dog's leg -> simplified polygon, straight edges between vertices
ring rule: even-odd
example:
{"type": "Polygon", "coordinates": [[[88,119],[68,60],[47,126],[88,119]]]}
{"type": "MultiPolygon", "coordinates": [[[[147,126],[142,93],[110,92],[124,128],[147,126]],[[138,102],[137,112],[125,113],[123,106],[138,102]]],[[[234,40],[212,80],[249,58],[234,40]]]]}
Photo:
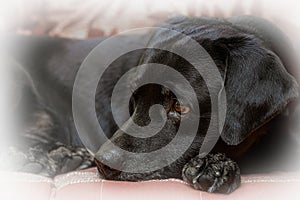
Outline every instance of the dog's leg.
{"type": "Polygon", "coordinates": [[[72,146],[61,142],[53,136],[64,134],[61,129],[57,129],[50,114],[45,111],[36,111],[33,115],[31,124],[30,122],[25,129],[21,129],[22,133],[16,136],[14,141],[11,141],[4,150],[0,154],[0,168],[8,170],[26,172],[48,176],[53,176],[58,174],[90,167],[93,163],[93,158],[86,148],[79,146],[72,146]]]}
{"type": "Polygon", "coordinates": [[[21,149],[15,146],[10,146],[6,152],[2,152],[0,168],[7,170],[25,172],[37,174],[45,176],[53,176],[58,174],[65,173],[71,171],[87,168],[93,165],[93,158],[89,152],[85,148],[81,147],[73,147],[58,143],[51,144],[51,149],[47,151],[43,145],[50,145],[46,144],[39,143],[36,147],[29,147],[27,150],[21,149]]]}
{"type": "Polygon", "coordinates": [[[240,186],[240,182],[241,184],[240,171],[238,165],[233,161],[226,157],[224,154],[219,153],[217,154],[209,154],[205,157],[197,156],[185,165],[182,171],[183,180],[192,185],[196,189],[197,189],[209,192],[226,193],[230,193],[240,186]]]}
{"type": "Polygon", "coordinates": [[[0,146],[0,170],[4,170],[28,172],[48,176],[52,176],[74,170],[86,168],[93,164],[93,158],[89,152],[84,147],[73,145],[68,139],[68,134],[67,124],[62,123],[58,118],[58,114],[45,105],[40,96],[29,73],[24,70],[22,66],[12,61],[8,67],[10,76],[9,83],[9,91],[13,94],[9,101],[7,101],[7,106],[14,121],[16,121],[12,129],[11,134],[6,134],[4,138],[10,139],[0,146]]]}

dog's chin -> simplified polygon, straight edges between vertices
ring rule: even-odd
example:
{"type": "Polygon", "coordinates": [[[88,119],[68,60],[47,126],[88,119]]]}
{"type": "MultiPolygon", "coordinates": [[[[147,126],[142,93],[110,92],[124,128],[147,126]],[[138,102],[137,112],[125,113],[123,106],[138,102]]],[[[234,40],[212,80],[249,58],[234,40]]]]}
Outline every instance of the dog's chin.
{"type": "MultiPolygon", "coordinates": [[[[133,173],[115,169],[104,165],[100,162],[96,160],[94,161],[96,162],[98,171],[101,177],[107,180],[122,181],[130,181],[134,182],[141,181],[145,181],[159,179],[167,179],[171,178],[182,179],[182,170],[186,161],[182,159],[180,162],[175,162],[170,165],[160,169],[153,171],[149,171],[151,170],[141,173],[133,173]]],[[[133,166],[131,169],[134,170],[133,166]]]]}
{"type": "Polygon", "coordinates": [[[145,181],[157,179],[165,179],[172,178],[174,177],[167,176],[163,174],[157,172],[141,173],[130,173],[122,172],[116,176],[107,176],[102,173],[100,173],[103,178],[107,180],[122,181],[128,181],[132,182],[145,181]]]}

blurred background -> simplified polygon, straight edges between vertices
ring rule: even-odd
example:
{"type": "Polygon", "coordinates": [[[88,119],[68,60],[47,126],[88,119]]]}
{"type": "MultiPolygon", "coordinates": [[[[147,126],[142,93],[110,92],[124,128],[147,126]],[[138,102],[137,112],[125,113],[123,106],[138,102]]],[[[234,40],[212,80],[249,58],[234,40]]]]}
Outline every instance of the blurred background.
{"type": "Polygon", "coordinates": [[[78,38],[82,38],[102,36],[109,36],[128,29],[149,26],[156,24],[170,17],[178,15],[226,17],[238,15],[253,15],[262,17],[268,19],[276,24],[293,39],[299,41],[300,25],[300,1],[296,0],[211,0],[84,0],[1,0],[0,11],[0,31],[27,34],[44,34],[59,37],[78,38]]]}

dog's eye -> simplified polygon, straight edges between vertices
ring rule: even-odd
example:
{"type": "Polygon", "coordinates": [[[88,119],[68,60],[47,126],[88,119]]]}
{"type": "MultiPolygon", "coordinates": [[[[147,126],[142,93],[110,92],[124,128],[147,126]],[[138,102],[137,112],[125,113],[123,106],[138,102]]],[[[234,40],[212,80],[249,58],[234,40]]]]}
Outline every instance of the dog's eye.
{"type": "Polygon", "coordinates": [[[178,112],[182,114],[186,114],[190,111],[190,107],[182,105],[181,106],[179,101],[176,101],[174,105],[174,109],[178,112]]]}

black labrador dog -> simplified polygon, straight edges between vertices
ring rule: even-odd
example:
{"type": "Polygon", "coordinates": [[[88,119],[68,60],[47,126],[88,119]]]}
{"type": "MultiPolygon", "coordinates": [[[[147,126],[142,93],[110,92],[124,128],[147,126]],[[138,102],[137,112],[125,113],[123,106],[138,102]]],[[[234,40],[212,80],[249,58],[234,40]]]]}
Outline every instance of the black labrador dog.
{"type": "MultiPolygon", "coordinates": [[[[97,87],[95,102],[95,108],[99,122],[110,141],[103,144],[98,152],[92,156],[82,143],[75,127],[72,112],[72,90],[76,75],[82,62],[92,49],[106,38],[76,40],[35,36],[15,36],[7,43],[5,51],[14,60],[9,67],[14,75],[14,90],[21,94],[18,103],[11,112],[16,113],[21,122],[9,154],[14,163],[14,170],[33,172],[49,176],[73,170],[85,168],[96,164],[101,175],[110,180],[120,180],[137,181],[153,179],[180,178],[191,184],[194,188],[210,192],[230,193],[241,185],[240,173],[262,172],[281,169],[286,165],[293,166],[287,162],[298,146],[290,133],[296,129],[292,123],[297,120],[298,78],[292,48],[284,35],[274,26],[264,20],[246,16],[226,19],[178,17],[167,21],[159,26],[182,33],[195,40],[206,50],[215,63],[224,81],[227,104],[226,118],[221,136],[212,150],[205,156],[199,154],[211,117],[211,101],[207,87],[203,79],[188,61],[173,53],[159,49],[142,49],[131,52],[114,61],[104,73],[97,87]],[[167,88],[158,84],[147,84],[137,89],[131,97],[128,107],[131,117],[136,124],[144,126],[150,123],[149,110],[153,104],[161,104],[166,111],[166,121],[164,126],[156,135],[146,138],[137,138],[127,134],[125,129],[119,129],[114,120],[110,106],[111,95],[115,84],[122,75],[133,67],[146,63],[160,63],[171,67],[182,74],[191,84],[196,93],[199,104],[201,121],[198,128],[197,133],[190,146],[176,161],[160,169],[152,171],[131,173],[122,171],[113,166],[125,165],[134,171],[135,163],[128,163],[126,156],[110,147],[112,143],[127,151],[138,153],[152,152],[165,146],[174,138],[182,119],[187,121],[193,108],[177,99],[175,94],[167,88]],[[110,167],[105,163],[111,163],[110,167]]],[[[151,38],[152,42],[162,43],[170,39],[167,35],[158,35],[151,38]]],[[[143,78],[143,71],[134,75],[128,86],[143,78]]],[[[137,40],[137,36],[128,36],[126,45],[137,40]]],[[[185,41],[178,41],[184,49],[185,41]]],[[[189,136],[187,132],[182,139],[189,136]]]]}

